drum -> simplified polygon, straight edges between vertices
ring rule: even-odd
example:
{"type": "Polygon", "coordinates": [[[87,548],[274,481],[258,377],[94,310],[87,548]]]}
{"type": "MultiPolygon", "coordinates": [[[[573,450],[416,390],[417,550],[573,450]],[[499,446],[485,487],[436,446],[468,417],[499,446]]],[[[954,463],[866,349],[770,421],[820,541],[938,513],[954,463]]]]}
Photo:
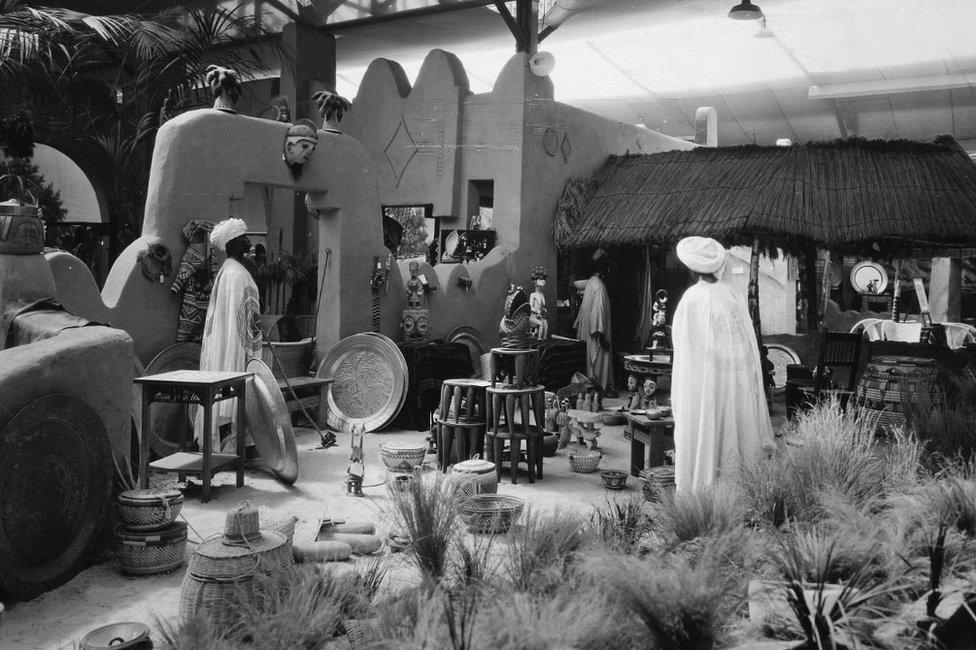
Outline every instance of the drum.
{"type": "Polygon", "coordinates": [[[939,367],[934,359],[900,356],[878,356],[871,359],[858,383],[856,394],[858,402],[863,408],[866,416],[872,419],[878,429],[889,429],[904,426],[906,408],[914,402],[924,406],[937,406],[943,404],[944,396],[941,388],[939,367]]]}

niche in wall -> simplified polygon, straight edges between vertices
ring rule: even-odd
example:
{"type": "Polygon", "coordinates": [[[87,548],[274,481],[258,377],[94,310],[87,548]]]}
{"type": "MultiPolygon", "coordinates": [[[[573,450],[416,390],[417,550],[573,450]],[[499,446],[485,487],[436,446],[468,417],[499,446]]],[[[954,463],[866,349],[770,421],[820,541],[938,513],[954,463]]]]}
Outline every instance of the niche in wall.
{"type": "Polygon", "coordinates": [[[467,230],[483,230],[492,229],[492,217],[494,201],[494,180],[469,180],[468,189],[467,230]]]}
{"type": "Polygon", "coordinates": [[[384,244],[392,250],[395,246],[395,257],[400,260],[426,257],[429,245],[439,240],[439,220],[432,216],[433,207],[430,203],[419,205],[382,205],[384,224],[384,244]],[[395,222],[400,228],[395,227],[389,222],[395,222]]]}

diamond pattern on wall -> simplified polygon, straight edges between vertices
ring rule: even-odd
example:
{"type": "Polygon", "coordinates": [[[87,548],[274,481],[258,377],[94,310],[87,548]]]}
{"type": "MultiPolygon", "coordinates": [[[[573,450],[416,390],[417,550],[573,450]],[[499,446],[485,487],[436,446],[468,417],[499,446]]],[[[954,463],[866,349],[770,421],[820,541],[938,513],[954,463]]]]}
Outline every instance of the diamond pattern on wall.
{"type": "Polygon", "coordinates": [[[410,133],[402,115],[401,120],[396,129],[393,136],[384,150],[384,154],[396,178],[396,186],[399,187],[402,177],[413,158],[417,155],[419,149],[410,133]]]}

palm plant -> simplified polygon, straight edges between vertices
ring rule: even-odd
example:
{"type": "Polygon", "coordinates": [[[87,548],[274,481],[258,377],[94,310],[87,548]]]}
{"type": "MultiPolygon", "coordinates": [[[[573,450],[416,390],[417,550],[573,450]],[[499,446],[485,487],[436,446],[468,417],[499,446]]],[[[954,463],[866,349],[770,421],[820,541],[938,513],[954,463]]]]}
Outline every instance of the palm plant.
{"type": "Polygon", "coordinates": [[[169,118],[184,110],[207,104],[211,94],[202,75],[207,63],[235,69],[243,80],[251,79],[256,71],[274,67],[259,47],[265,43],[282,67],[293,65],[293,56],[256,17],[238,7],[208,7],[189,10],[172,9],[150,16],[125,15],[97,16],[56,8],[37,7],[20,0],[0,0],[0,75],[5,91],[4,111],[31,111],[39,139],[54,143],[96,176],[108,199],[113,221],[135,230],[143,212],[154,138],[159,127],[169,118]]]}

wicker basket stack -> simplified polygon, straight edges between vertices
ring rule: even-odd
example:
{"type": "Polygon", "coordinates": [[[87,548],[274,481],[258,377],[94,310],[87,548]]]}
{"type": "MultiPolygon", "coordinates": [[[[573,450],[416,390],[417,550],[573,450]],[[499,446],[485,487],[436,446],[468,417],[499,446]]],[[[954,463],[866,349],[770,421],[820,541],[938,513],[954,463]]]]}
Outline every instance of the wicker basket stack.
{"type": "Polygon", "coordinates": [[[116,501],[121,522],[115,529],[119,560],[124,572],[135,575],[148,575],[172,571],[183,563],[187,537],[187,525],[182,522],[174,522],[183,505],[183,496],[177,489],[159,491],[143,490],[129,490],[121,493],[116,501]]]}
{"type": "Polygon", "coordinates": [[[245,593],[253,587],[254,577],[260,573],[272,573],[294,563],[292,545],[284,533],[261,528],[259,512],[246,501],[228,514],[223,534],[206,540],[200,544],[190,559],[182,585],[179,611],[182,619],[187,620],[200,613],[220,627],[229,621],[229,596],[240,590],[245,593]]]}

